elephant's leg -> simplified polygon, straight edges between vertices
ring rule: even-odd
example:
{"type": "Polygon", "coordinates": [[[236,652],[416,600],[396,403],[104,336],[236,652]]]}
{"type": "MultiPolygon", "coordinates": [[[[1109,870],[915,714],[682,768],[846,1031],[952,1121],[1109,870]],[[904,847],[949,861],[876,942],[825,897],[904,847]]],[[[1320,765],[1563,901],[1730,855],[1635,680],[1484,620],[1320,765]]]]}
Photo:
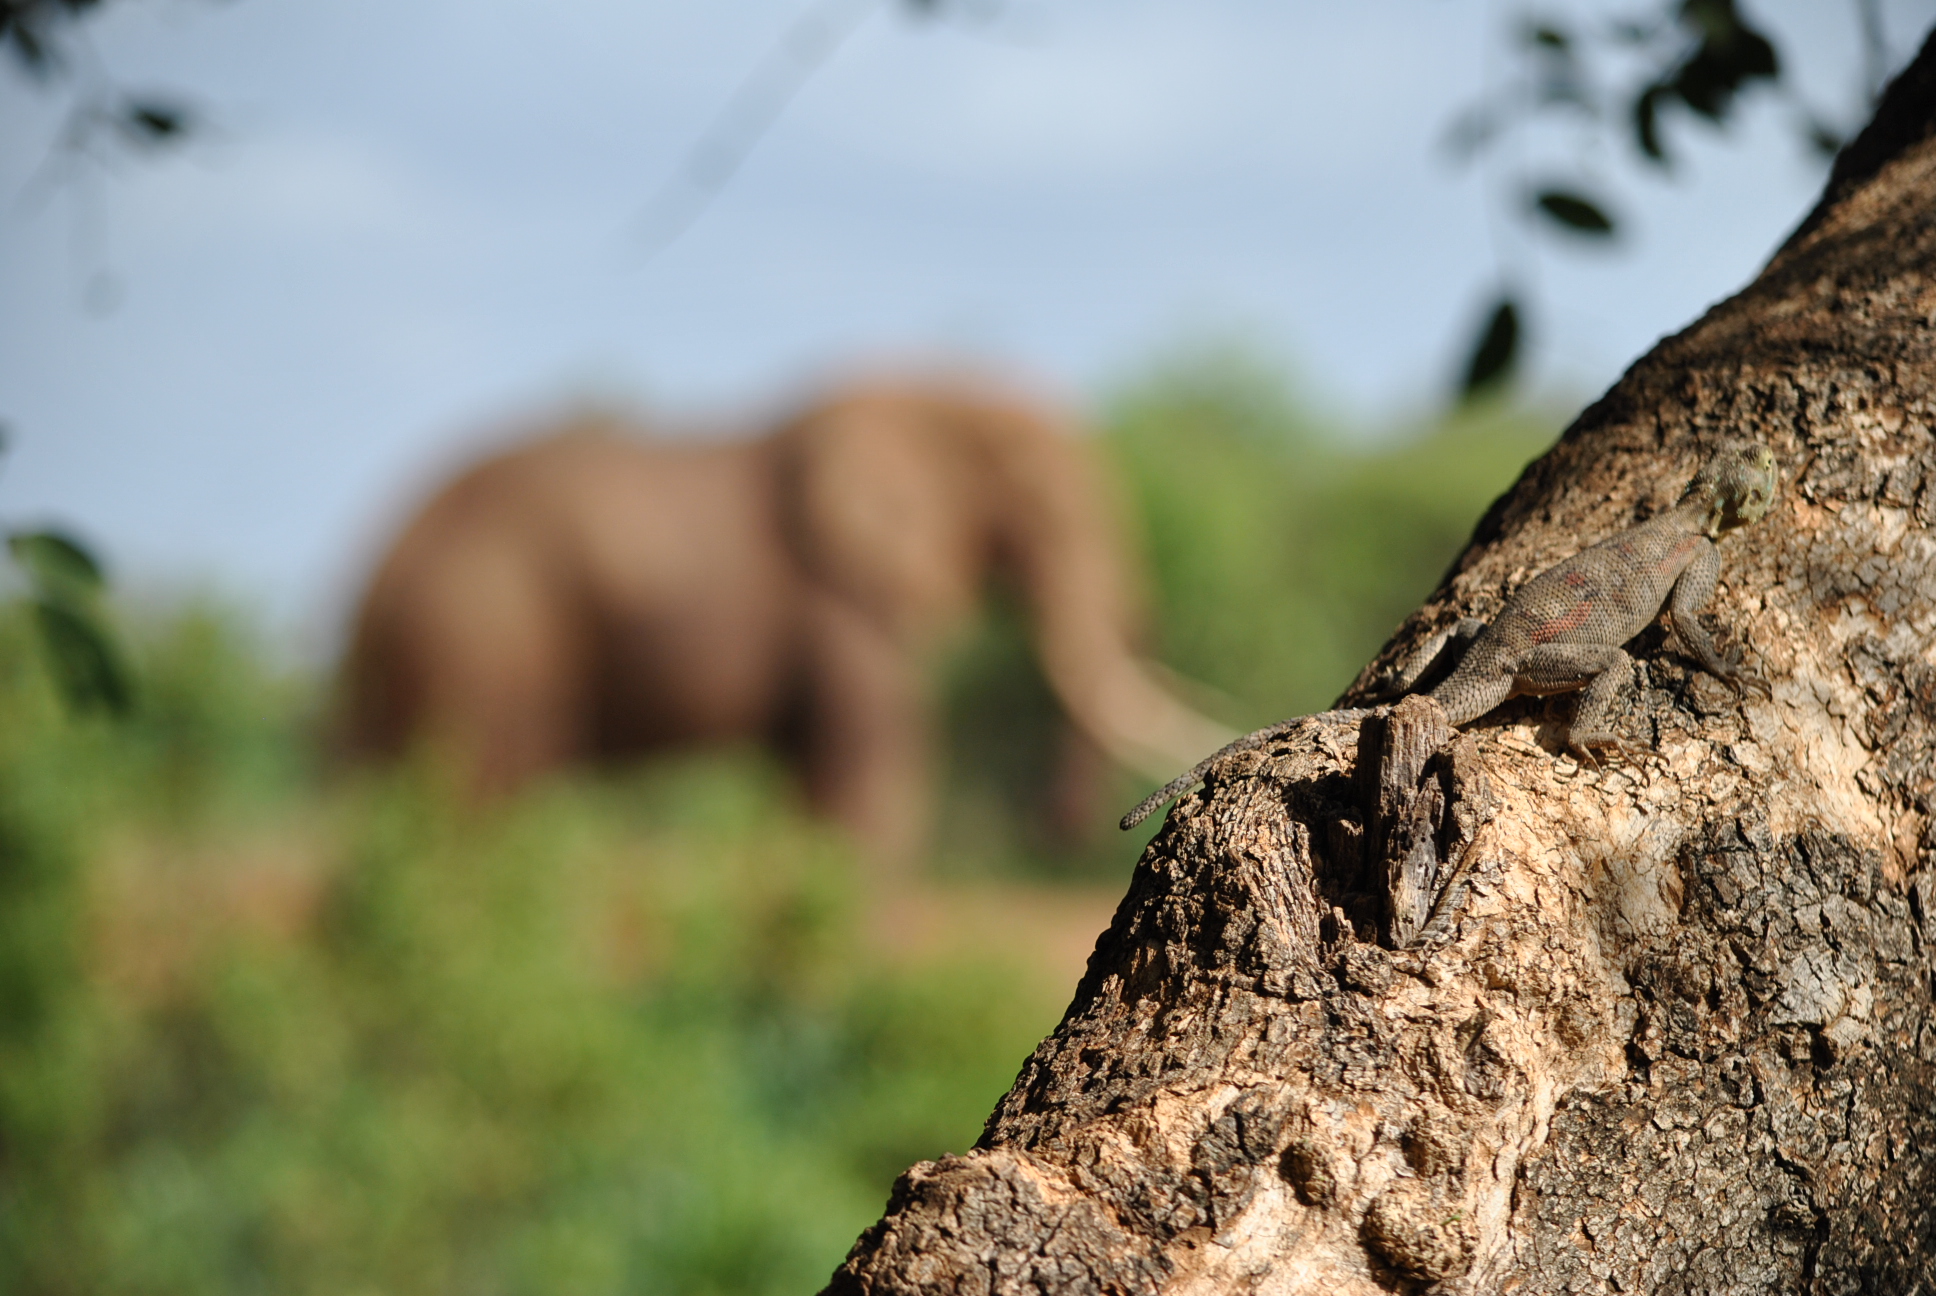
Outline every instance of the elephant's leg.
{"type": "Polygon", "coordinates": [[[456,582],[427,602],[410,654],[423,700],[420,733],[460,763],[470,792],[485,799],[511,792],[540,775],[587,755],[588,666],[576,627],[564,603],[532,576],[519,580],[510,573],[494,573],[498,579],[469,586],[456,582]]]}
{"type": "Polygon", "coordinates": [[[809,601],[803,726],[799,746],[807,792],[816,808],[849,828],[875,863],[897,869],[913,863],[925,845],[930,822],[931,764],[930,714],[922,678],[912,653],[855,605],[831,594],[817,593],[809,601]]]}
{"type": "Polygon", "coordinates": [[[460,739],[469,768],[469,784],[474,794],[488,799],[515,791],[537,777],[580,761],[588,755],[577,695],[562,671],[503,672],[481,691],[484,700],[476,713],[460,718],[459,724],[468,731],[460,739]]]}

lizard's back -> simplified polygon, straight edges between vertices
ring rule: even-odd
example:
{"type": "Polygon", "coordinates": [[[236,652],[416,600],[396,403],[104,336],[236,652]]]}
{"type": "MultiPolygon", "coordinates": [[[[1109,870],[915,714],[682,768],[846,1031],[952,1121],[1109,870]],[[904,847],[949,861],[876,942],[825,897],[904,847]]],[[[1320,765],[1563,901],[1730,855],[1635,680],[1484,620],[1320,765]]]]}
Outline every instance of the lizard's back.
{"type": "Polygon", "coordinates": [[[1515,593],[1473,650],[1492,647],[1515,653],[1546,643],[1621,644],[1634,637],[1658,615],[1677,578],[1700,549],[1709,543],[1677,508],[1579,552],[1539,575],[1515,593]]]}

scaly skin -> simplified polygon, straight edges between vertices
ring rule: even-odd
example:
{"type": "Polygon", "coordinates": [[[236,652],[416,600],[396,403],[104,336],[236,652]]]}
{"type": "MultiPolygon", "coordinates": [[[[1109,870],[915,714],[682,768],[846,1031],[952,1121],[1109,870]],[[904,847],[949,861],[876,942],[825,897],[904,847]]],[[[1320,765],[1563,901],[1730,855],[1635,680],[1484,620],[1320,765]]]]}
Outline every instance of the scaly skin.
{"type": "MultiPolygon", "coordinates": [[[[1756,444],[1724,447],[1703,467],[1675,507],[1557,564],[1516,591],[1489,626],[1468,619],[1432,638],[1396,678],[1396,692],[1408,692],[1446,643],[1455,637],[1473,641],[1455,670],[1430,692],[1454,726],[1470,723],[1517,695],[1542,696],[1585,690],[1566,738],[1568,750],[1591,762],[1593,748],[1634,749],[1611,729],[1609,710],[1632,678],[1632,661],[1622,646],[1652,622],[1665,606],[1687,652],[1706,670],[1737,688],[1767,689],[1723,660],[1695,616],[1711,599],[1721,569],[1717,537],[1764,517],[1772,505],[1778,480],[1771,451],[1756,444]]],[[[1287,721],[1238,739],[1140,803],[1121,822],[1126,830],[1200,779],[1212,764],[1231,752],[1259,746],[1294,722],[1287,721]]]]}

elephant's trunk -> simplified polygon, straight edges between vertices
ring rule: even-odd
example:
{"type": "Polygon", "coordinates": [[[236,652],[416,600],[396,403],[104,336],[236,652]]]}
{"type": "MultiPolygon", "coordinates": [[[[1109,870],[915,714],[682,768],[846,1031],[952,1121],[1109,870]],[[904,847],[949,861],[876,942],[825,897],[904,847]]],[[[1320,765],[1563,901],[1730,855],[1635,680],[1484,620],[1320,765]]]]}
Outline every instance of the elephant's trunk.
{"type": "Polygon", "coordinates": [[[1152,779],[1166,779],[1237,737],[1236,733],[1183,704],[1120,644],[1101,646],[1056,641],[1054,635],[1045,635],[1042,651],[1046,677],[1074,723],[1104,752],[1123,766],[1152,779]]]}
{"type": "Polygon", "coordinates": [[[981,424],[1003,509],[997,509],[999,548],[1015,566],[1031,603],[1039,659],[1047,679],[1072,722],[1105,754],[1127,768],[1154,779],[1165,780],[1236,737],[1234,732],[1193,710],[1171,693],[1133,652],[1136,627],[1143,622],[1139,585],[1123,525],[1124,511],[1102,460],[1086,440],[1030,411],[1018,410],[981,424]]]}

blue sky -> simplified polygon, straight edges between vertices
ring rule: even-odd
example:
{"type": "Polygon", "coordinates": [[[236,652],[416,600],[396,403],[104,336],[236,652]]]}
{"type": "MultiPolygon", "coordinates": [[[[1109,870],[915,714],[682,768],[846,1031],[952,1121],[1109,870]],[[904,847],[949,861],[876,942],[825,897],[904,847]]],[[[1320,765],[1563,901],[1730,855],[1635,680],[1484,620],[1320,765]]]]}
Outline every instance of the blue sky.
{"type": "MultiPolygon", "coordinates": [[[[326,652],[365,567],[400,510],[467,453],[558,406],[592,397],[718,424],[752,420],[831,371],[900,358],[963,356],[1041,377],[1081,401],[1103,397],[1156,355],[1203,336],[1240,336],[1290,365],[1314,400],[1370,424],[1423,410],[1442,396],[1494,265],[1480,175],[1449,166],[1438,145],[1450,115],[1487,83],[1517,7],[1480,0],[1010,0],[988,20],[920,23],[880,6],[808,84],[694,228],[655,258],[643,255],[636,220],[721,104],[805,6],[796,0],[125,0],[89,28],[92,60],[128,87],[178,87],[204,106],[212,127],[179,154],[91,171],[63,187],[37,183],[63,100],[11,76],[0,87],[0,408],[16,442],[0,476],[0,519],[60,521],[95,540],[131,584],[210,584],[263,606],[307,651],[326,652]],[[104,271],[119,303],[103,314],[85,304],[104,271]]],[[[1811,201],[1824,172],[1795,145],[1780,104],[1761,102],[1725,142],[1689,129],[1684,163],[1669,180],[1644,178],[1619,154],[1589,159],[1629,219],[1614,252],[1539,251],[1539,385],[1590,396],[1649,345],[1743,282],[1811,201]]],[[[1846,118],[1860,101],[1853,6],[1812,0],[1746,2],[1784,36],[1809,98],[1846,118]]],[[[1889,0],[1884,13],[1899,61],[1936,14],[1936,0],[1889,0]]],[[[1579,0],[1540,9],[1604,14],[1625,6],[1579,0]]]]}

